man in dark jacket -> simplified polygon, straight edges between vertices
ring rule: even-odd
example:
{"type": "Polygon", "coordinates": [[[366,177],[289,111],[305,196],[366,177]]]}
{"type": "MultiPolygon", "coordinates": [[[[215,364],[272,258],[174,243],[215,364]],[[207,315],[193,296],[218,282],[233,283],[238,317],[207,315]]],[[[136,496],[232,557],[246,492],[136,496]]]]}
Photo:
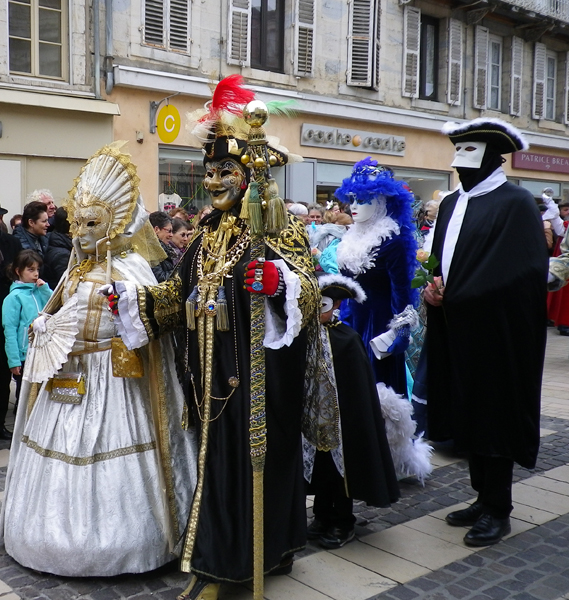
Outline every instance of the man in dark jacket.
{"type": "Polygon", "coordinates": [[[61,277],[67,268],[72,248],[72,239],[70,233],[70,225],[67,219],[67,213],[65,209],[60,206],[55,213],[53,223],[53,229],[50,235],[49,245],[44,257],[44,263],[46,266],[46,280],[52,290],[54,291],[61,277]]]}
{"type": "Polygon", "coordinates": [[[428,435],[432,441],[454,440],[456,448],[468,452],[471,483],[478,496],[476,502],[464,510],[452,512],[445,518],[450,525],[472,527],[463,540],[470,546],[484,546],[496,543],[510,532],[509,516],[512,509],[512,482],[514,461],[526,468],[534,468],[538,454],[541,384],[546,336],[546,289],[548,258],[541,218],[533,197],[528,191],[508,182],[502,167],[502,155],[529,148],[520,131],[501,120],[480,118],[463,124],[447,123],[443,129],[455,146],[455,166],[461,183],[456,191],[442,199],[435,228],[432,252],[441,262],[435,270],[435,283],[428,285],[424,293],[428,308],[428,435]]]}
{"type": "MultiPolygon", "coordinates": [[[[11,264],[22,249],[21,243],[15,236],[4,233],[0,233],[0,314],[4,300],[9,293],[10,287],[12,282],[7,273],[7,267],[11,264]]],[[[12,375],[9,367],[5,349],[5,340],[3,327],[0,327],[0,439],[7,440],[12,438],[11,432],[7,430],[4,424],[8,408],[10,393],[10,386],[12,375]]]]}

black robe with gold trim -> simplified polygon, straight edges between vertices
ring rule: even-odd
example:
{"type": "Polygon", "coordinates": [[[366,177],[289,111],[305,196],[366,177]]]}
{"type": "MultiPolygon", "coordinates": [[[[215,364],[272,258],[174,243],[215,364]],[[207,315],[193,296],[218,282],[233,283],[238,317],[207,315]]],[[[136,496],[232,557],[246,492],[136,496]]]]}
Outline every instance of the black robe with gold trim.
{"type": "MultiPolygon", "coordinates": [[[[228,309],[229,331],[215,331],[212,360],[211,418],[207,430],[207,453],[200,455],[204,475],[199,510],[194,506],[190,518],[198,521],[191,560],[187,552],[182,555],[182,569],[191,571],[204,579],[220,582],[226,581],[241,582],[253,577],[253,524],[252,473],[249,438],[250,394],[250,293],[243,288],[245,268],[250,260],[250,247],[247,248],[224,282],[228,309]],[[235,389],[228,383],[231,377],[239,378],[239,386],[235,389]]],[[[300,435],[307,350],[308,322],[317,325],[320,302],[318,288],[313,275],[304,225],[293,217],[288,227],[280,236],[265,239],[265,256],[267,260],[284,259],[301,280],[299,306],[303,315],[303,329],[290,345],[277,350],[265,350],[267,449],[264,473],[264,571],[268,572],[279,565],[283,558],[304,547],[306,538],[306,518],[300,435]]],[[[202,248],[203,233],[197,233],[182,260],[179,278],[145,290],[149,329],[156,335],[171,328],[180,315],[181,302],[186,300],[198,282],[198,258],[202,248]]],[[[185,387],[188,403],[198,428],[204,431],[201,421],[203,392],[198,331],[185,329],[187,344],[187,362],[185,387]]],[[[267,298],[276,311],[283,313],[283,297],[267,298]]],[[[213,230],[219,211],[215,211],[207,222],[213,230]]]]}

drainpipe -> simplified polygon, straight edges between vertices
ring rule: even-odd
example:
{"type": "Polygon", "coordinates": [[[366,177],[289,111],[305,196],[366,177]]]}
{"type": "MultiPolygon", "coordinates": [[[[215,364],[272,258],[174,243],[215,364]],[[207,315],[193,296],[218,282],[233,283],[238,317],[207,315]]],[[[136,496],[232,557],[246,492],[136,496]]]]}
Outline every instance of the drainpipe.
{"type": "Polygon", "coordinates": [[[101,92],[100,79],[101,73],[100,50],[100,26],[99,22],[100,12],[100,0],[93,0],[93,26],[94,48],[94,77],[95,97],[100,100],[101,96],[101,92]]]}
{"type": "Polygon", "coordinates": [[[106,54],[105,59],[106,86],[105,90],[108,95],[112,93],[114,86],[113,59],[113,11],[112,0],[105,0],[105,34],[106,32],[105,41],[105,50],[106,54]]]}

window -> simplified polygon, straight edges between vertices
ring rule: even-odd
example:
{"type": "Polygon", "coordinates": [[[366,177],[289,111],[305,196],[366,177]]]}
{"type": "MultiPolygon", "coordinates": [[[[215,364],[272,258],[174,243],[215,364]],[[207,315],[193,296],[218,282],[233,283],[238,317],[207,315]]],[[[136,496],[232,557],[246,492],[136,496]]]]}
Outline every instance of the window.
{"type": "Polygon", "coordinates": [[[447,87],[447,102],[452,105],[460,104],[462,100],[463,58],[463,38],[464,26],[458,19],[448,19],[448,56],[447,87]]]}
{"type": "Polygon", "coordinates": [[[512,39],[511,50],[510,96],[510,114],[516,116],[521,116],[522,108],[522,85],[523,65],[524,43],[522,39],[514,36],[512,39]]]}
{"type": "Polygon", "coordinates": [[[64,25],[65,21],[64,4],[63,0],[9,0],[9,67],[11,73],[58,79],[62,79],[64,75],[64,25]]]}
{"type": "Polygon", "coordinates": [[[283,72],[284,62],[284,0],[251,0],[252,7],[251,18],[251,67],[259,69],[277,72],[283,72]]]}
{"type": "Polygon", "coordinates": [[[380,0],[353,0],[349,4],[348,66],[347,85],[376,89],[379,85],[380,19],[380,0]]]}
{"type": "Polygon", "coordinates": [[[144,0],[144,43],[173,51],[188,52],[189,46],[189,33],[190,0],[144,0]]]}
{"type": "Polygon", "coordinates": [[[546,52],[546,68],[545,91],[545,119],[551,120],[555,120],[556,116],[555,111],[556,80],[557,66],[557,58],[554,52],[546,52]]]}
{"type": "Polygon", "coordinates": [[[314,70],[314,51],[315,29],[315,0],[295,0],[295,47],[294,70],[294,75],[309,77],[313,76],[314,70]]]}
{"type": "Polygon", "coordinates": [[[276,72],[284,72],[284,0],[229,0],[228,34],[228,63],[276,72]]]}
{"type": "Polygon", "coordinates": [[[489,36],[488,59],[488,72],[487,93],[488,91],[487,105],[489,109],[497,110],[501,110],[501,89],[502,67],[502,38],[495,36],[489,36]]]}
{"type": "Polygon", "coordinates": [[[438,55],[439,33],[439,21],[432,17],[421,15],[420,42],[420,57],[419,61],[420,65],[419,80],[419,98],[427,100],[437,101],[438,75],[438,55]]]}

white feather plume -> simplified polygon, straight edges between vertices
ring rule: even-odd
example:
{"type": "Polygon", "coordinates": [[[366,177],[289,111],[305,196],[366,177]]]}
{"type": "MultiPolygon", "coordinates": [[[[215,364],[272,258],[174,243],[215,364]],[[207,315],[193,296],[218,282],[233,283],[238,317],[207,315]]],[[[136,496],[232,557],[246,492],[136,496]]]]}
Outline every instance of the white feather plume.
{"type": "Polygon", "coordinates": [[[413,475],[424,485],[425,478],[431,473],[433,468],[430,461],[432,449],[421,436],[415,437],[416,424],[411,417],[413,410],[412,404],[400,395],[395,393],[393,389],[381,382],[376,384],[385,424],[387,437],[396,471],[399,477],[407,477],[413,475]]]}

